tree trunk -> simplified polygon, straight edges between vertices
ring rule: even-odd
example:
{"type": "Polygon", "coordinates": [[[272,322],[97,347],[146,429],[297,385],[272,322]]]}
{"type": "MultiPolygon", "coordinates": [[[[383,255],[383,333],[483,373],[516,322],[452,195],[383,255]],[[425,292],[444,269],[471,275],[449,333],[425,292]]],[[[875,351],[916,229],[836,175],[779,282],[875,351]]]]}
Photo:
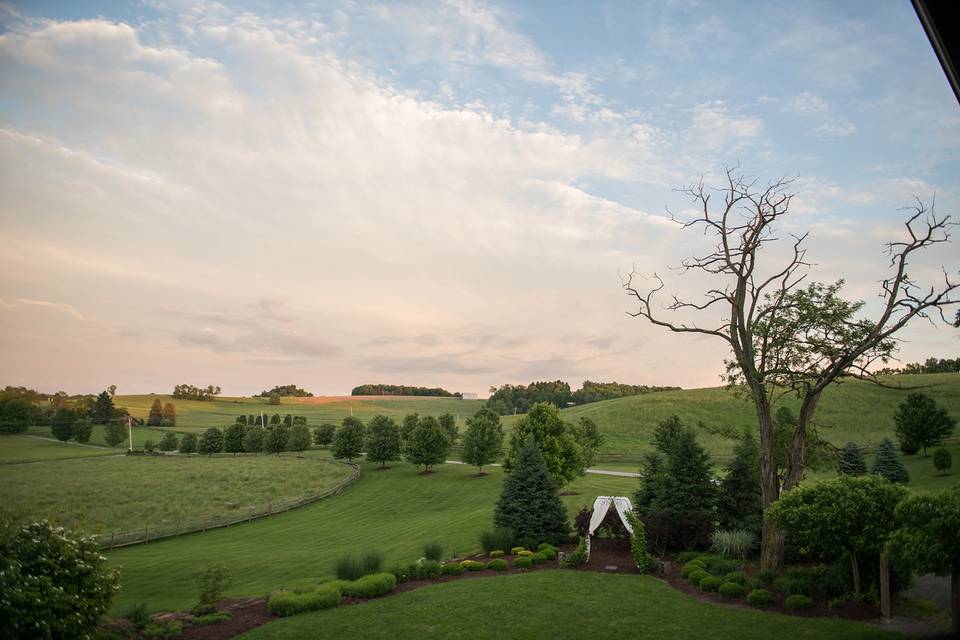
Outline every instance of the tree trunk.
{"type": "Polygon", "coordinates": [[[767,515],[769,507],[779,498],[779,481],[774,453],[773,426],[769,404],[762,387],[760,384],[753,386],[753,397],[758,419],[760,435],[761,465],[761,487],[762,505],[764,514],[761,541],[761,570],[777,570],[783,566],[783,535],[767,515]]]}
{"type": "Polygon", "coordinates": [[[856,555],[853,551],[849,551],[850,557],[854,589],[854,594],[860,594],[861,590],[861,582],[859,569],[856,555]]]}
{"type": "Polygon", "coordinates": [[[952,620],[952,633],[960,637],[960,568],[955,567],[952,573],[951,586],[951,598],[952,620]]]}

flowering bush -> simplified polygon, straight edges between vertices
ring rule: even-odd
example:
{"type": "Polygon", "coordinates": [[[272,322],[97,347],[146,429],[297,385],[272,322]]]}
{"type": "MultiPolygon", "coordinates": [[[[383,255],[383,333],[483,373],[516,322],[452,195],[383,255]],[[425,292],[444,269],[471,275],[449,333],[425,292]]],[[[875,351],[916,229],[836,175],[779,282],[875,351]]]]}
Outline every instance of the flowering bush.
{"type": "Polygon", "coordinates": [[[107,571],[103,565],[106,558],[101,555],[94,537],[53,525],[45,520],[17,526],[7,514],[0,514],[0,637],[13,639],[46,637],[61,638],[92,638],[101,617],[109,607],[113,595],[119,588],[119,570],[107,571]]]}

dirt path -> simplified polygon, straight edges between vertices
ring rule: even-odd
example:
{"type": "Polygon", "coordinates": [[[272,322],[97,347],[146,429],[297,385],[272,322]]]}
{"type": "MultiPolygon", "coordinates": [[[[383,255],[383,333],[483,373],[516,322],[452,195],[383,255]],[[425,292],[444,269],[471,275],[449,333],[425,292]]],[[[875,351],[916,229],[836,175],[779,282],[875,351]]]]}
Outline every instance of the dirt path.
{"type": "MultiPolygon", "coordinates": [[[[587,469],[586,473],[611,476],[623,477],[640,478],[640,473],[618,471],[598,469],[587,469]]],[[[445,464],[453,464],[464,465],[464,462],[455,460],[446,460],[445,464]]],[[[486,466],[490,466],[497,467],[502,466],[498,463],[494,463],[486,466]]]]}

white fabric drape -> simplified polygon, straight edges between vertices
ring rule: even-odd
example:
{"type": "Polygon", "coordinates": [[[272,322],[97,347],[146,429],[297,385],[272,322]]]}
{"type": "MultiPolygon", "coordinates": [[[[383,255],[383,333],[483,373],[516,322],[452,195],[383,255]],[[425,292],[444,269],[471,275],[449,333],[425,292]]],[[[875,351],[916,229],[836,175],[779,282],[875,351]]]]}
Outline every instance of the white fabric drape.
{"type": "Polygon", "coordinates": [[[589,527],[588,534],[585,541],[586,551],[586,559],[589,560],[592,536],[602,523],[606,516],[611,505],[613,505],[626,529],[632,535],[634,530],[627,518],[626,514],[633,510],[632,504],[629,498],[620,496],[598,496],[595,501],[589,527]]]}
{"type": "Polygon", "coordinates": [[[627,514],[633,510],[632,505],[628,497],[615,497],[613,500],[614,505],[622,522],[627,530],[632,536],[633,532],[633,528],[629,521],[628,522],[627,514]]]}
{"type": "Polygon", "coordinates": [[[592,535],[602,523],[607,513],[612,502],[613,498],[605,496],[599,496],[595,501],[587,535],[592,535]]]}

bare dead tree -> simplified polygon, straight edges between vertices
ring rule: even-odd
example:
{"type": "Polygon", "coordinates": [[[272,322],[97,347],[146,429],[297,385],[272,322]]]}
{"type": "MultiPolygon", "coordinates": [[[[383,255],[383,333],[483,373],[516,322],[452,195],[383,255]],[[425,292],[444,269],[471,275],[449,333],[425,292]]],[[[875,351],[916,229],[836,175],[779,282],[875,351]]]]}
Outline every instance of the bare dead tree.
{"type": "MultiPolygon", "coordinates": [[[[886,245],[890,273],[881,283],[882,310],[876,321],[857,317],[865,303],[845,300],[839,295],[843,280],[831,284],[805,283],[809,266],[803,245],[809,234],[789,236],[787,257],[771,268],[761,269],[758,262],[764,245],[778,241],[774,226],[790,211],[792,179],[781,178],[761,188],[733,168],[726,169],[726,183],[720,188],[705,187],[703,180],[683,190],[697,206],[697,216],[681,223],[684,228],[700,227],[715,242],[710,252],[682,260],[680,272],[700,271],[712,275],[716,283],[700,300],[687,300],[672,294],[668,303],[658,307],[653,300],[666,288],[663,279],[654,272],[651,287],[640,289],[634,284],[641,278],[633,271],[623,279],[623,288],[640,306],[631,314],[674,332],[713,336],[729,344],[733,357],[726,361],[728,383],[744,388],[755,404],[761,447],[761,486],[764,511],[784,492],[798,485],[804,474],[807,439],[821,394],[830,385],[851,377],[879,382],[869,369],[878,360],[886,362],[897,348],[896,333],[915,317],[931,319],[933,312],[950,325],[943,310],[957,302],[950,295],[958,287],[943,270],[943,283],[923,289],[907,274],[908,263],[917,251],[949,241],[949,216],[941,217],[917,199],[905,224],[910,239],[886,245]],[[800,398],[800,413],[783,469],[776,468],[772,409],[785,394],[800,398]],[[723,202],[713,206],[714,195],[723,202]]],[[[783,538],[765,515],[761,549],[761,568],[772,569],[782,566],[783,538]]]]}

